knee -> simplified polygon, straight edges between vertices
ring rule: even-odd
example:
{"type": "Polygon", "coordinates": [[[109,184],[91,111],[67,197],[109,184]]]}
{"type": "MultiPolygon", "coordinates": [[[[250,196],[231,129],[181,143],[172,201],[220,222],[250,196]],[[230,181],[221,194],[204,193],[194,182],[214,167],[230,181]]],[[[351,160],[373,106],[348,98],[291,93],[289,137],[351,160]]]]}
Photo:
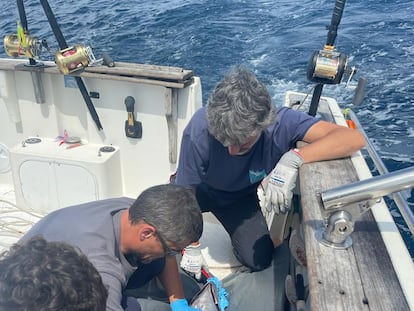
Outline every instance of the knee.
{"type": "Polygon", "coordinates": [[[273,243],[270,238],[268,239],[262,239],[257,241],[254,246],[252,251],[243,254],[239,253],[235,249],[234,251],[236,258],[244,265],[249,268],[254,272],[262,271],[270,266],[273,259],[274,247],[273,243]]]}
{"type": "Polygon", "coordinates": [[[250,267],[250,269],[254,272],[262,271],[270,266],[273,259],[273,250],[274,252],[273,246],[266,251],[265,251],[257,253],[255,251],[253,258],[253,263],[250,267]]]}

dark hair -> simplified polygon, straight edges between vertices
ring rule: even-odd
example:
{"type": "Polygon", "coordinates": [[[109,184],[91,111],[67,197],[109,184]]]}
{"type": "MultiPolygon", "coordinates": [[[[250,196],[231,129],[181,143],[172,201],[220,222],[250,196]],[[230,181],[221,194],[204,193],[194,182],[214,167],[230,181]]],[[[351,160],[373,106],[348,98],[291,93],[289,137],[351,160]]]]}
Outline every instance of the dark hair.
{"type": "Polygon", "coordinates": [[[103,311],[106,307],[107,291],[98,272],[81,251],[63,242],[49,242],[38,236],[32,238],[23,244],[15,244],[7,251],[1,254],[0,265],[0,311],[32,311],[36,310],[49,311],[103,311]]]}
{"type": "Polygon", "coordinates": [[[258,80],[254,73],[241,66],[237,66],[232,68],[217,85],[209,97],[206,112],[209,130],[212,135],[225,146],[231,145],[235,146],[239,146],[245,143],[250,137],[258,135],[274,121],[276,115],[273,103],[266,87],[263,83],[258,80]]]}
{"type": "Polygon", "coordinates": [[[194,194],[192,190],[175,184],[164,184],[151,187],[142,192],[130,208],[129,213],[129,218],[131,223],[135,224],[142,220],[156,227],[159,232],[168,240],[178,245],[198,241],[202,234],[203,226],[202,214],[194,194]]]}

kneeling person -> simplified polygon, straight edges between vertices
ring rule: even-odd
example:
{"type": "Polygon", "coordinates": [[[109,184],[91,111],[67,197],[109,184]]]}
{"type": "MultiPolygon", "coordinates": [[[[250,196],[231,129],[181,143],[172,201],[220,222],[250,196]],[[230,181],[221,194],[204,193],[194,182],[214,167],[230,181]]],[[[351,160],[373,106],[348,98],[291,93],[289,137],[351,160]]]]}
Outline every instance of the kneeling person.
{"type": "MultiPolygon", "coordinates": [[[[127,293],[140,288],[157,278],[165,290],[166,302],[170,303],[171,309],[175,311],[196,310],[188,306],[185,298],[175,255],[188,245],[199,239],[202,233],[203,225],[201,213],[196,199],[192,191],[181,186],[166,184],[152,187],[142,192],[136,200],[128,198],[117,198],[91,202],[54,211],[41,220],[22,238],[21,243],[35,235],[43,235],[48,241],[64,241],[80,248],[100,273],[104,284],[108,287],[109,294],[106,307],[106,311],[141,310],[135,299],[127,299],[127,293]],[[136,304],[135,308],[131,303],[136,304]]],[[[151,294],[141,290],[142,298],[147,298],[151,294]]]]}

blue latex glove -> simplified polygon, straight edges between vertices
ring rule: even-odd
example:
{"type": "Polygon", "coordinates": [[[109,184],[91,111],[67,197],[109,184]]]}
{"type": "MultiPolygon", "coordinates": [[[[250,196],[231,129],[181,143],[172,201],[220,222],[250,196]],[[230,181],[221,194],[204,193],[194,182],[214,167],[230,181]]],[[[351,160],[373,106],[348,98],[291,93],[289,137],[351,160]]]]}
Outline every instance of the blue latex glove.
{"type": "Polygon", "coordinates": [[[170,304],[170,307],[172,311],[203,311],[189,306],[187,300],[185,299],[178,299],[170,304]]]}
{"type": "Polygon", "coordinates": [[[227,298],[228,294],[226,290],[222,287],[220,281],[215,277],[211,277],[207,279],[207,283],[211,282],[212,283],[216,286],[218,294],[218,304],[220,311],[223,311],[228,307],[229,303],[227,298]]]}

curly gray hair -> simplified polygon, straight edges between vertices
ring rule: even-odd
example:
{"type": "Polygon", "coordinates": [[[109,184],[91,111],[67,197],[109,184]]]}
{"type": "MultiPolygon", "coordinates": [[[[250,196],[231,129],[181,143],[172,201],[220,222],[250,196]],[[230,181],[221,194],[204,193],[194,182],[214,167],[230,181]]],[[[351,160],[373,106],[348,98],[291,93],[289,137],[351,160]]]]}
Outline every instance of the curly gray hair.
{"type": "Polygon", "coordinates": [[[245,143],[250,137],[258,135],[273,122],[276,116],[275,107],[272,102],[268,91],[265,85],[257,79],[254,73],[241,66],[237,66],[232,68],[217,85],[209,97],[206,111],[209,129],[210,133],[225,146],[231,145],[235,146],[239,146],[245,143]]]}

